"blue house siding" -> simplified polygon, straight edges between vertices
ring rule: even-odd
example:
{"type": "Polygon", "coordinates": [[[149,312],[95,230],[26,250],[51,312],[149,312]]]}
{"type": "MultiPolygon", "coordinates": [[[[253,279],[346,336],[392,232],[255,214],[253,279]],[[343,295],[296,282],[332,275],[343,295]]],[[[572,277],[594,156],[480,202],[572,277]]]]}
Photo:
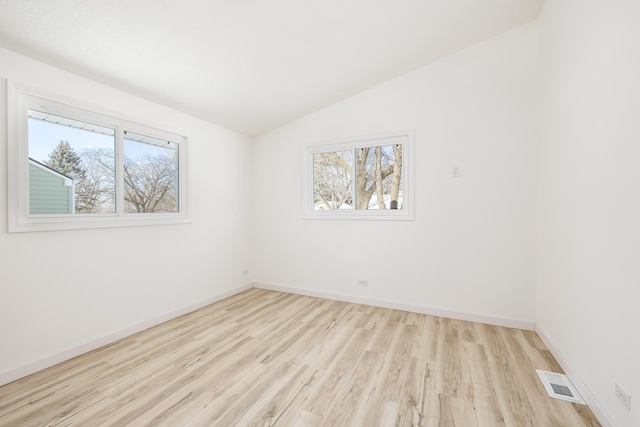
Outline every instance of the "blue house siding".
{"type": "Polygon", "coordinates": [[[73,181],[69,178],[30,159],[29,166],[30,214],[65,214],[74,213],[74,190],[73,181]]]}

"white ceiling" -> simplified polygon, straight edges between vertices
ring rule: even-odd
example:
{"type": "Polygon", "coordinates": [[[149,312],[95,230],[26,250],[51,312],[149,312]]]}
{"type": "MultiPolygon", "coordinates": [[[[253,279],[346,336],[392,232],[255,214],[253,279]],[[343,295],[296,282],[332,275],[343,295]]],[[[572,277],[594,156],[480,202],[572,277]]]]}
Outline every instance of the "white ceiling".
{"type": "Polygon", "coordinates": [[[172,107],[250,136],[254,136],[471,45],[535,19],[538,15],[544,0],[63,0],[0,0],[0,46],[172,107]]]}

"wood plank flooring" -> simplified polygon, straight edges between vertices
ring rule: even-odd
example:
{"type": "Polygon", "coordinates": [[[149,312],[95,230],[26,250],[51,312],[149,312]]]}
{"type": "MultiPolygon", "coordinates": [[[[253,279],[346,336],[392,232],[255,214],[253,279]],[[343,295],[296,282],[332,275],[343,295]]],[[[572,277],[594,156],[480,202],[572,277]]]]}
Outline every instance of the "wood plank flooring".
{"type": "Polygon", "coordinates": [[[547,397],[534,368],[562,372],[535,332],[519,330],[258,289],[252,289],[0,388],[0,426],[298,426],[362,426],[491,427],[496,426],[575,427],[600,425],[588,407],[547,397]]]}

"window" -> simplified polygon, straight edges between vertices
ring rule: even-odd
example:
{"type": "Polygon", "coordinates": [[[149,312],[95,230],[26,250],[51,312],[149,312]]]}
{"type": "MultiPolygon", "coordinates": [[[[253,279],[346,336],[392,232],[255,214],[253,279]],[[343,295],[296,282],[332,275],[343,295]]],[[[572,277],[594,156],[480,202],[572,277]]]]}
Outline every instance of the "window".
{"type": "Polygon", "coordinates": [[[9,101],[9,232],[113,227],[178,223],[188,222],[186,174],[187,144],[186,137],[147,126],[91,108],[82,107],[76,102],[64,101],[9,83],[8,87],[9,101]]]}
{"type": "Polygon", "coordinates": [[[305,218],[314,219],[413,219],[410,189],[410,166],[413,135],[412,131],[402,131],[375,135],[342,139],[334,142],[306,147],[305,155],[306,169],[305,192],[305,218]]]}
{"type": "Polygon", "coordinates": [[[179,193],[178,182],[178,151],[179,145],[176,143],[125,131],[124,140],[124,211],[128,213],[159,212],[178,212],[178,197],[179,193]]]}

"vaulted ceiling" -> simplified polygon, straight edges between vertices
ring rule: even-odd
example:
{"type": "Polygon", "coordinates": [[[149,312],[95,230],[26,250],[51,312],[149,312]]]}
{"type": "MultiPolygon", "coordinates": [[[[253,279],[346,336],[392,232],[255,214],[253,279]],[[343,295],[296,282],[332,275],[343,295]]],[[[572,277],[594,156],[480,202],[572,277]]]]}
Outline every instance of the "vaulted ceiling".
{"type": "Polygon", "coordinates": [[[544,0],[111,0],[0,0],[0,46],[174,108],[250,136],[254,136],[493,36],[533,20],[538,16],[544,0]]]}

